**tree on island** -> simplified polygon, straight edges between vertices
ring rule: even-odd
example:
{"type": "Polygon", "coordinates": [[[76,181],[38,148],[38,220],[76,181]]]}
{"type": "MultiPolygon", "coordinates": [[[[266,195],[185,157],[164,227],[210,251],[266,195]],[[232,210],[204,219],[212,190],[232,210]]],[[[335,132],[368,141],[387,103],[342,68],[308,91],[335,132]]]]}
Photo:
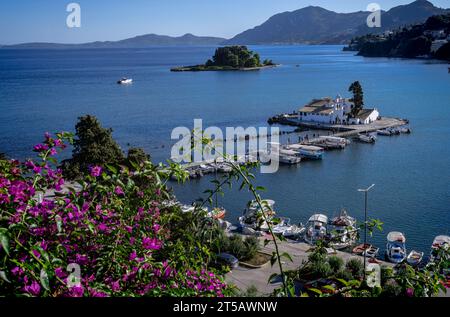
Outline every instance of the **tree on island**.
{"type": "Polygon", "coordinates": [[[118,164],[124,161],[124,156],[122,151],[117,143],[112,137],[112,129],[103,128],[98,120],[95,116],[87,115],[80,118],[75,127],[76,129],[76,138],[74,141],[74,146],[72,156],[72,158],[63,162],[64,173],[70,178],[76,178],[89,172],[89,167],[94,165],[103,166],[107,164],[118,164]]]}
{"type": "Polygon", "coordinates": [[[350,115],[354,118],[358,115],[359,111],[363,109],[364,104],[362,87],[358,80],[356,81],[351,84],[348,91],[353,93],[353,98],[349,101],[353,102],[353,104],[350,115]]]}
{"type": "Polygon", "coordinates": [[[260,67],[266,65],[273,65],[272,60],[265,60],[265,63],[261,63],[260,56],[259,54],[249,50],[246,46],[229,46],[227,47],[223,47],[217,48],[214,55],[211,60],[208,60],[205,66],[211,67],[212,66],[226,66],[234,68],[247,68],[260,67]]]}

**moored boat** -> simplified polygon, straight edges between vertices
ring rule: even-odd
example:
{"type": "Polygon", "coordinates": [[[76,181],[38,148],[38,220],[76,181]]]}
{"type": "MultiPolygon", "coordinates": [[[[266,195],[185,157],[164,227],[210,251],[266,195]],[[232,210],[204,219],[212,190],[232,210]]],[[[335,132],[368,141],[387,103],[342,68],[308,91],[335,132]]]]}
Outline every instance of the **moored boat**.
{"type": "Polygon", "coordinates": [[[377,257],[379,252],[379,248],[372,246],[364,251],[363,251],[362,255],[371,258],[375,258],[377,257]]]}
{"type": "Polygon", "coordinates": [[[357,255],[361,255],[367,250],[372,248],[373,246],[370,244],[360,244],[353,248],[352,253],[356,254],[357,255]]]}
{"type": "Polygon", "coordinates": [[[410,252],[407,258],[407,263],[413,266],[419,265],[422,260],[424,255],[424,253],[423,252],[419,252],[414,250],[410,252]]]}
{"type": "Polygon", "coordinates": [[[356,138],[358,141],[366,143],[375,143],[377,139],[375,135],[373,134],[359,134],[356,138]]]}
{"type": "Polygon", "coordinates": [[[208,213],[208,216],[214,219],[219,220],[217,219],[222,219],[224,218],[226,214],[226,209],[217,207],[208,213]]]}
{"type": "Polygon", "coordinates": [[[387,259],[391,262],[396,264],[401,263],[405,260],[407,256],[406,251],[406,244],[405,246],[406,239],[402,232],[390,232],[387,237],[386,254],[387,259]]]}
{"type": "Polygon", "coordinates": [[[377,130],[377,134],[379,135],[386,136],[391,136],[392,134],[390,130],[386,129],[381,129],[383,130],[377,130]]]}
{"type": "Polygon", "coordinates": [[[326,238],[327,231],[326,227],[328,222],[328,217],[322,214],[316,214],[312,216],[308,221],[304,235],[305,242],[311,245],[315,245],[317,241],[322,240],[326,238]]]}
{"type": "Polygon", "coordinates": [[[294,145],[289,145],[288,144],[287,149],[292,150],[298,152],[301,157],[309,159],[323,159],[324,149],[320,147],[307,145],[297,144],[292,144],[294,145]]]}
{"type": "Polygon", "coordinates": [[[448,250],[450,247],[450,236],[442,235],[438,235],[440,236],[436,236],[431,247],[431,261],[435,261],[434,260],[439,258],[439,253],[443,250],[448,250]]]}
{"type": "Polygon", "coordinates": [[[330,246],[338,250],[346,248],[354,244],[357,238],[356,219],[352,217],[348,216],[346,209],[342,209],[339,215],[331,220],[329,224],[328,231],[329,232],[328,237],[330,246]]]}

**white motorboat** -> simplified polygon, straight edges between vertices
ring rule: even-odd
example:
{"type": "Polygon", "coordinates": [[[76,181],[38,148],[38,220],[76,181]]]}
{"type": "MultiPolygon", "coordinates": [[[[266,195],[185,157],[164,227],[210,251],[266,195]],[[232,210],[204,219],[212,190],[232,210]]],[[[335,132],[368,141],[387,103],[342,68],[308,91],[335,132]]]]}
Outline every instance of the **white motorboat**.
{"type": "Polygon", "coordinates": [[[297,144],[292,144],[294,145],[289,145],[286,147],[288,150],[292,150],[297,152],[299,153],[301,157],[309,159],[323,159],[324,149],[320,147],[307,145],[297,144]]]}
{"type": "Polygon", "coordinates": [[[262,207],[262,211],[259,205],[256,201],[251,201],[249,205],[244,211],[243,216],[240,217],[239,220],[241,227],[242,228],[246,227],[250,228],[254,230],[266,231],[270,228],[267,223],[264,219],[265,218],[270,222],[275,214],[273,207],[275,203],[273,200],[263,200],[261,203],[262,207]],[[261,212],[264,212],[265,217],[262,216],[261,212]]]}
{"type": "Polygon", "coordinates": [[[407,258],[407,263],[413,266],[419,265],[422,260],[424,255],[424,252],[419,252],[414,250],[410,252],[407,258]]]}
{"type": "Polygon", "coordinates": [[[283,232],[283,236],[288,239],[294,240],[298,240],[304,233],[306,229],[302,224],[297,225],[290,226],[292,227],[283,232]]]}
{"type": "Polygon", "coordinates": [[[122,85],[131,84],[133,81],[134,80],[130,78],[126,78],[124,77],[117,81],[117,83],[122,85]]]}
{"type": "Polygon", "coordinates": [[[357,136],[357,140],[361,142],[368,143],[375,143],[377,139],[375,135],[373,134],[360,134],[357,136]]]}
{"type": "Polygon", "coordinates": [[[307,223],[305,232],[304,237],[305,242],[311,245],[315,245],[317,241],[322,240],[326,238],[327,230],[328,217],[322,214],[316,214],[311,216],[307,223]]]}
{"type": "Polygon", "coordinates": [[[401,263],[405,260],[407,256],[406,249],[406,244],[405,246],[406,239],[404,235],[400,232],[390,232],[387,237],[386,254],[387,259],[391,262],[396,264],[401,263]]]}
{"type": "Polygon", "coordinates": [[[328,229],[328,238],[330,242],[330,246],[338,250],[346,248],[351,246],[356,242],[358,229],[356,227],[356,219],[347,215],[346,209],[342,209],[339,216],[336,217],[331,220],[328,229]]]}
{"type": "Polygon", "coordinates": [[[284,233],[292,228],[292,225],[290,225],[290,219],[288,218],[279,218],[278,224],[274,225],[273,224],[272,231],[273,233],[279,235],[284,235],[284,233]]]}

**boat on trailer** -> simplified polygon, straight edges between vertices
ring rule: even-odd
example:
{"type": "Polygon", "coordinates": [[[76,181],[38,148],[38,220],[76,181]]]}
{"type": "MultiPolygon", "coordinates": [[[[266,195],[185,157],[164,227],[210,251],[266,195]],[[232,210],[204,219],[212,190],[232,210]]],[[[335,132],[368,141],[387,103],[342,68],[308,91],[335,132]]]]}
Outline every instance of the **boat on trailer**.
{"type": "Polygon", "coordinates": [[[391,262],[397,264],[401,263],[405,260],[407,256],[406,249],[406,239],[402,232],[390,232],[387,237],[386,254],[387,259],[391,262]]]}

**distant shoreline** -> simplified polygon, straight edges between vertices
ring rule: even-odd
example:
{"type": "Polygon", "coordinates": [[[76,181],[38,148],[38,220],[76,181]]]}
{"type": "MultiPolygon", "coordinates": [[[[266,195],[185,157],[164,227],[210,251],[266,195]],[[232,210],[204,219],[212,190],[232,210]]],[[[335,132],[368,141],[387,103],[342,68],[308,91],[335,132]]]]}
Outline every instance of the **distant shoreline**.
{"type": "Polygon", "coordinates": [[[225,66],[210,66],[208,67],[204,65],[185,66],[175,67],[170,69],[170,71],[175,72],[192,72],[213,71],[256,71],[264,69],[277,67],[281,65],[279,64],[275,64],[273,65],[267,65],[255,67],[246,67],[240,68],[225,66]]]}

